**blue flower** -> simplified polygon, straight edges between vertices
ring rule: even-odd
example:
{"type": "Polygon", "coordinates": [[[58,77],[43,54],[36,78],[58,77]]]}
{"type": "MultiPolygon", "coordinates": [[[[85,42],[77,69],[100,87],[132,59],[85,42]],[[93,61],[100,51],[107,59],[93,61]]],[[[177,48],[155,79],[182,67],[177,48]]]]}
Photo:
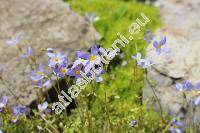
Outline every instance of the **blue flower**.
{"type": "Polygon", "coordinates": [[[96,76],[96,82],[99,83],[103,81],[103,78],[100,76],[96,76]]]}
{"type": "Polygon", "coordinates": [[[70,69],[68,73],[68,75],[75,77],[75,79],[77,79],[81,78],[81,71],[83,71],[84,66],[80,64],[76,66],[75,67],[70,69]]]}
{"type": "Polygon", "coordinates": [[[195,105],[200,105],[200,96],[198,96],[194,102],[195,105]]]}
{"type": "Polygon", "coordinates": [[[21,114],[23,114],[27,115],[29,113],[26,107],[21,105],[18,105],[19,110],[21,114]]]}
{"type": "Polygon", "coordinates": [[[23,36],[18,35],[18,37],[17,35],[15,39],[11,39],[7,40],[7,44],[10,46],[13,46],[17,44],[21,41],[22,37],[23,36]]]}
{"type": "Polygon", "coordinates": [[[68,62],[67,57],[64,55],[66,54],[60,53],[57,54],[49,52],[47,54],[50,58],[49,65],[48,66],[52,68],[58,67],[61,66],[66,66],[68,62]]]}
{"type": "Polygon", "coordinates": [[[47,110],[48,106],[48,102],[44,101],[46,102],[44,102],[40,104],[37,105],[39,106],[37,106],[40,114],[44,115],[44,112],[47,110]]]}
{"type": "Polygon", "coordinates": [[[176,83],[176,89],[179,91],[183,91],[183,85],[180,83],[176,83]]]}
{"type": "Polygon", "coordinates": [[[97,73],[96,73],[95,77],[96,75],[96,82],[99,83],[103,81],[103,78],[100,76],[106,72],[106,71],[102,69],[102,70],[97,73]]]}
{"type": "Polygon", "coordinates": [[[77,51],[76,55],[77,53],[77,60],[75,60],[75,62],[73,64],[72,68],[74,68],[79,65],[82,64],[84,66],[90,61],[88,60],[90,55],[87,53],[82,53],[84,52],[77,51]]]}
{"type": "Polygon", "coordinates": [[[38,108],[39,112],[42,112],[47,109],[48,105],[48,102],[44,101],[46,102],[41,103],[43,104],[38,104],[38,108]]]}
{"type": "Polygon", "coordinates": [[[136,120],[132,120],[130,125],[133,127],[135,127],[138,123],[136,120]]]}
{"type": "Polygon", "coordinates": [[[46,80],[42,85],[42,87],[46,87],[50,86],[51,82],[50,80],[46,80]]]}
{"type": "Polygon", "coordinates": [[[88,73],[94,65],[97,65],[101,63],[101,60],[99,56],[98,57],[99,48],[98,50],[96,43],[91,49],[91,54],[78,51],[77,54],[78,60],[75,61],[72,67],[73,68],[80,64],[81,64],[85,67],[84,68],[85,73],[88,73]]]}
{"type": "Polygon", "coordinates": [[[176,83],[176,89],[179,91],[188,91],[194,89],[194,85],[190,82],[189,81],[185,81],[182,85],[181,83],[176,83]]]}
{"type": "Polygon", "coordinates": [[[173,118],[173,119],[170,125],[170,132],[173,133],[182,133],[182,129],[181,129],[185,124],[182,122],[178,121],[178,119],[177,118],[173,118]]]}
{"type": "Polygon", "coordinates": [[[36,69],[30,73],[30,77],[33,82],[33,84],[37,85],[38,86],[42,86],[43,85],[42,82],[43,84],[42,80],[44,79],[45,75],[45,70],[41,64],[40,63],[39,68],[36,69]]]}
{"type": "Polygon", "coordinates": [[[97,14],[94,13],[90,14],[86,12],[85,15],[86,22],[87,21],[91,23],[91,24],[99,20],[100,18],[95,15],[97,14]]]}
{"type": "Polygon", "coordinates": [[[11,122],[15,124],[16,123],[18,122],[19,118],[19,117],[21,114],[25,114],[26,115],[28,113],[26,107],[25,106],[17,105],[19,106],[14,106],[13,109],[13,118],[12,116],[11,122]]]}
{"type": "Polygon", "coordinates": [[[99,65],[101,62],[101,60],[99,56],[98,55],[99,49],[98,49],[96,44],[92,46],[94,47],[91,48],[91,53],[89,57],[89,58],[86,59],[90,61],[86,64],[84,71],[85,69],[85,73],[88,73],[94,65],[99,65]]]}
{"type": "Polygon", "coordinates": [[[149,29],[148,31],[147,29],[145,36],[144,35],[144,39],[149,45],[151,43],[154,37],[154,36],[149,29]]]}
{"type": "Polygon", "coordinates": [[[156,63],[151,62],[150,60],[146,58],[147,59],[143,59],[145,60],[143,61],[138,65],[145,69],[152,66],[156,64],[156,63]]]}
{"type": "Polygon", "coordinates": [[[15,124],[16,123],[17,123],[21,112],[19,107],[18,106],[14,106],[13,109],[13,116],[11,120],[11,122],[15,124]]]}
{"type": "Polygon", "coordinates": [[[0,112],[2,112],[3,108],[7,106],[6,105],[8,101],[8,100],[7,96],[4,95],[1,100],[0,105],[0,112]]]}
{"type": "Polygon", "coordinates": [[[25,54],[21,55],[22,58],[27,58],[33,54],[33,51],[31,47],[29,47],[28,46],[27,51],[25,54]]]}
{"type": "Polygon", "coordinates": [[[161,40],[159,42],[157,41],[153,42],[155,43],[153,44],[156,49],[156,54],[159,55],[162,53],[160,52],[168,53],[172,51],[167,47],[166,42],[166,36],[163,36],[161,40]]]}
{"type": "Polygon", "coordinates": [[[55,75],[56,75],[60,78],[62,78],[66,76],[67,75],[69,75],[70,70],[71,69],[67,68],[67,66],[59,66],[55,68],[52,68],[53,71],[55,75]]]}
{"type": "Polygon", "coordinates": [[[138,52],[136,56],[132,55],[131,54],[131,58],[137,60],[135,61],[140,61],[142,58],[142,56],[140,52],[138,52]]]}
{"type": "Polygon", "coordinates": [[[200,82],[196,84],[195,88],[198,90],[200,90],[200,82]]]}
{"type": "Polygon", "coordinates": [[[54,49],[52,48],[48,48],[45,50],[49,53],[54,53],[54,49]]]}
{"type": "Polygon", "coordinates": [[[62,78],[66,76],[67,74],[68,76],[69,71],[68,66],[68,62],[67,58],[64,54],[60,53],[57,54],[57,55],[53,53],[53,49],[50,49],[49,47],[49,52],[47,54],[50,58],[49,66],[51,67],[54,74],[60,78],[62,78]]]}
{"type": "Polygon", "coordinates": [[[142,59],[142,56],[140,52],[138,52],[136,56],[133,56],[132,54],[131,58],[136,60],[137,61],[137,65],[145,69],[146,68],[150,67],[151,66],[156,64],[154,63],[152,63],[149,59],[145,58],[147,59],[142,59]]]}
{"type": "Polygon", "coordinates": [[[185,81],[183,85],[183,86],[186,90],[190,90],[194,89],[194,85],[190,82],[189,81],[185,81]]]}

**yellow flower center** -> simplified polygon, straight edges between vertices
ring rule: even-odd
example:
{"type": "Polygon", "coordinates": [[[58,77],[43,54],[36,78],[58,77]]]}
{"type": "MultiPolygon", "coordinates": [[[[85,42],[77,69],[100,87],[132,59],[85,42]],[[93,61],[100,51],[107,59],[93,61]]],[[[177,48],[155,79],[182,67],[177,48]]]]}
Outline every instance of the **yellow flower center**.
{"type": "Polygon", "coordinates": [[[92,61],[96,60],[97,57],[95,55],[91,55],[90,60],[92,61]]]}
{"type": "Polygon", "coordinates": [[[161,49],[162,47],[161,43],[160,45],[159,43],[158,48],[161,49]]]}
{"type": "Polygon", "coordinates": [[[76,70],[75,73],[76,75],[80,75],[80,70],[76,70]]]}
{"type": "Polygon", "coordinates": [[[55,59],[54,57],[54,62],[57,63],[61,62],[60,61],[60,59],[56,57],[55,59]]]}
{"type": "Polygon", "coordinates": [[[37,84],[38,80],[34,80],[33,83],[36,84],[37,84]]]}
{"type": "Polygon", "coordinates": [[[62,74],[66,74],[68,70],[66,68],[62,68],[61,71],[62,74]]]}
{"type": "Polygon", "coordinates": [[[176,129],[179,128],[175,125],[172,126],[176,129]]]}
{"type": "Polygon", "coordinates": [[[38,71],[37,74],[38,76],[42,76],[43,74],[43,72],[42,71],[38,71]]]}
{"type": "Polygon", "coordinates": [[[17,121],[18,117],[16,116],[12,116],[12,119],[15,123],[17,121]]]}
{"type": "Polygon", "coordinates": [[[83,64],[85,61],[84,59],[80,59],[80,60],[83,64]]]}

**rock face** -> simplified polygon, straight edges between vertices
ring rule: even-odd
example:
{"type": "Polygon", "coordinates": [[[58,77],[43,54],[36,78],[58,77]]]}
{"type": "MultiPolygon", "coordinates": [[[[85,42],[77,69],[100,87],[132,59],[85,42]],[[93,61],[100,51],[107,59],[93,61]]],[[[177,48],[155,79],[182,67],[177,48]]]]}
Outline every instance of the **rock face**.
{"type": "Polygon", "coordinates": [[[37,93],[35,93],[39,90],[33,89],[29,76],[31,69],[29,62],[25,59],[19,59],[19,53],[15,47],[9,47],[6,43],[7,39],[14,38],[18,35],[22,35],[22,40],[19,45],[23,48],[30,46],[33,48],[35,56],[37,57],[37,64],[42,63],[47,64],[48,59],[45,54],[40,50],[43,48],[54,48],[57,50],[65,52],[68,56],[70,60],[75,59],[75,50],[87,50],[90,46],[93,39],[98,39],[101,37],[97,33],[90,25],[90,24],[77,14],[70,10],[69,6],[61,0],[0,0],[0,5],[0,64],[3,65],[2,76],[7,85],[0,83],[0,95],[6,94],[9,98],[9,104],[13,105],[14,104],[18,103],[8,89],[9,87],[23,104],[27,105],[31,102],[36,99],[37,93]]]}
{"type": "MultiPolygon", "coordinates": [[[[154,88],[156,94],[161,104],[163,110],[175,116],[179,116],[190,120],[194,117],[194,121],[200,123],[200,106],[193,113],[191,112],[192,108],[186,106],[183,94],[175,89],[175,83],[184,81],[188,80],[195,84],[200,81],[200,37],[200,14],[199,16],[200,8],[200,0],[194,0],[190,1],[186,0],[164,0],[166,1],[160,0],[157,2],[157,6],[161,9],[161,15],[164,23],[163,27],[156,32],[157,39],[162,37],[163,35],[167,35],[167,45],[171,48],[172,52],[169,54],[162,54],[161,56],[157,56],[149,50],[154,46],[150,45],[147,49],[147,56],[153,61],[157,62],[159,64],[148,70],[148,78],[155,80],[153,84],[145,80],[145,87],[143,92],[143,96],[144,100],[152,98],[154,94],[153,93],[152,88],[154,88]]],[[[187,91],[187,97],[190,97],[191,93],[187,91]]],[[[159,108],[158,104],[154,104],[156,109],[159,108]]]]}

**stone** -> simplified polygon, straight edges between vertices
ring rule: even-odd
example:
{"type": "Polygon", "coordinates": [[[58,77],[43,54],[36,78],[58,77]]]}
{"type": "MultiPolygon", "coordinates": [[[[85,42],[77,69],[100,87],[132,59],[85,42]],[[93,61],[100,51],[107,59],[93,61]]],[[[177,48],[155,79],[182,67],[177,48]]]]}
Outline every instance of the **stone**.
{"type": "MultiPolygon", "coordinates": [[[[175,85],[178,82],[182,82],[186,80],[191,81],[194,85],[200,81],[200,42],[200,30],[199,26],[200,22],[199,8],[200,2],[199,0],[195,0],[191,1],[183,0],[179,1],[175,0],[171,0],[167,1],[158,0],[155,4],[159,7],[161,12],[161,16],[163,20],[163,26],[155,32],[155,40],[159,40],[163,35],[167,35],[167,44],[172,51],[168,54],[161,54],[160,56],[156,56],[154,51],[150,50],[153,48],[153,44],[149,45],[147,49],[147,57],[152,61],[158,64],[147,70],[147,76],[152,82],[145,80],[145,86],[143,90],[143,101],[150,99],[156,95],[157,95],[163,111],[174,116],[180,117],[186,120],[187,124],[194,118],[195,123],[200,123],[200,109],[198,106],[194,112],[191,106],[187,106],[186,101],[182,93],[176,90],[175,85]],[[154,89],[155,95],[153,92],[154,89]]],[[[154,103],[149,103],[151,107],[153,105],[156,110],[159,110],[158,102],[154,103]]],[[[187,92],[186,95],[188,99],[191,98],[191,92],[187,92]]]]}
{"type": "Polygon", "coordinates": [[[45,65],[48,63],[48,59],[44,52],[40,49],[47,48],[53,48],[56,50],[64,52],[68,56],[70,63],[75,57],[75,50],[88,50],[91,46],[93,41],[100,39],[100,36],[90,24],[83,18],[74,12],[69,8],[69,5],[61,0],[1,0],[0,4],[0,64],[4,67],[2,71],[2,77],[6,84],[0,83],[0,96],[5,95],[9,97],[9,105],[19,104],[15,97],[11,94],[9,90],[10,90],[19,98],[20,102],[24,105],[29,105],[33,100],[37,99],[37,95],[38,89],[33,88],[29,75],[31,70],[31,66],[29,62],[25,59],[19,59],[19,53],[16,47],[9,47],[6,43],[9,38],[14,38],[18,35],[22,35],[22,40],[19,45],[25,50],[27,46],[31,46],[33,48],[35,56],[37,60],[37,65],[41,63],[45,65]]]}

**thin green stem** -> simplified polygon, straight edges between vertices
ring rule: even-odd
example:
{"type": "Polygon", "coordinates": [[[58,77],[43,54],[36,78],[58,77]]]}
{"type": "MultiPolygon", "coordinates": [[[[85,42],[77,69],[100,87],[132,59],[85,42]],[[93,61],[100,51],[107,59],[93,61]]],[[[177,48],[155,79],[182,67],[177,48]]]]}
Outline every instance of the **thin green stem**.
{"type": "MultiPolygon", "coordinates": [[[[81,120],[82,126],[83,128],[84,123],[83,118],[80,112],[79,107],[76,101],[77,100],[73,100],[75,101],[75,105],[76,105],[79,116],[81,120]]],[[[82,133],[84,133],[83,129],[81,127],[82,133]]]]}
{"type": "Polygon", "coordinates": [[[163,133],[165,133],[169,130],[171,123],[169,123],[164,129],[162,132],[163,133]]]}
{"type": "MultiPolygon", "coordinates": [[[[60,94],[54,83],[52,85],[54,89],[58,95],[60,94]]],[[[44,76],[49,80],[52,81],[50,77],[47,75],[44,76]]]]}
{"type": "MultiPolygon", "coordinates": [[[[5,85],[8,90],[15,98],[21,105],[23,105],[19,99],[20,98],[16,95],[15,94],[8,86],[4,81],[2,78],[0,78],[1,82],[5,85]]],[[[12,88],[13,90],[15,89],[13,88],[12,88]]]]}
{"type": "MultiPolygon", "coordinates": [[[[88,127],[87,125],[88,129],[88,132],[90,132],[90,119],[88,106],[89,102],[87,104],[86,113],[87,117],[86,115],[87,118],[85,119],[88,119],[88,127]]],[[[83,90],[82,91],[82,92],[86,99],[88,97],[86,92],[83,90]]]]}
{"type": "Polygon", "coordinates": [[[105,110],[108,118],[109,126],[110,129],[110,126],[112,131],[112,126],[110,118],[110,116],[109,112],[107,108],[108,108],[107,105],[107,95],[105,90],[104,92],[105,96],[104,94],[105,98],[105,110]]]}
{"type": "Polygon", "coordinates": [[[46,118],[40,114],[39,116],[44,120],[46,124],[50,126],[55,132],[55,133],[59,133],[59,131],[57,131],[57,129],[52,125],[47,121],[49,120],[46,120],[46,118]]]}
{"type": "Polygon", "coordinates": [[[149,85],[151,86],[154,96],[156,99],[158,103],[161,117],[162,122],[165,123],[163,116],[163,112],[161,104],[159,99],[157,95],[156,96],[156,91],[154,87],[154,85],[152,85],[152,84],[149,80],[145,72],[145,77],[149,85]]]}
{"type": "Polygon", "coordinates": [[[59,82],[59,78],[56,74],[57,86],[58,84],[58,91],[60,95],[61,93],[60,85],[59,82]]]}

